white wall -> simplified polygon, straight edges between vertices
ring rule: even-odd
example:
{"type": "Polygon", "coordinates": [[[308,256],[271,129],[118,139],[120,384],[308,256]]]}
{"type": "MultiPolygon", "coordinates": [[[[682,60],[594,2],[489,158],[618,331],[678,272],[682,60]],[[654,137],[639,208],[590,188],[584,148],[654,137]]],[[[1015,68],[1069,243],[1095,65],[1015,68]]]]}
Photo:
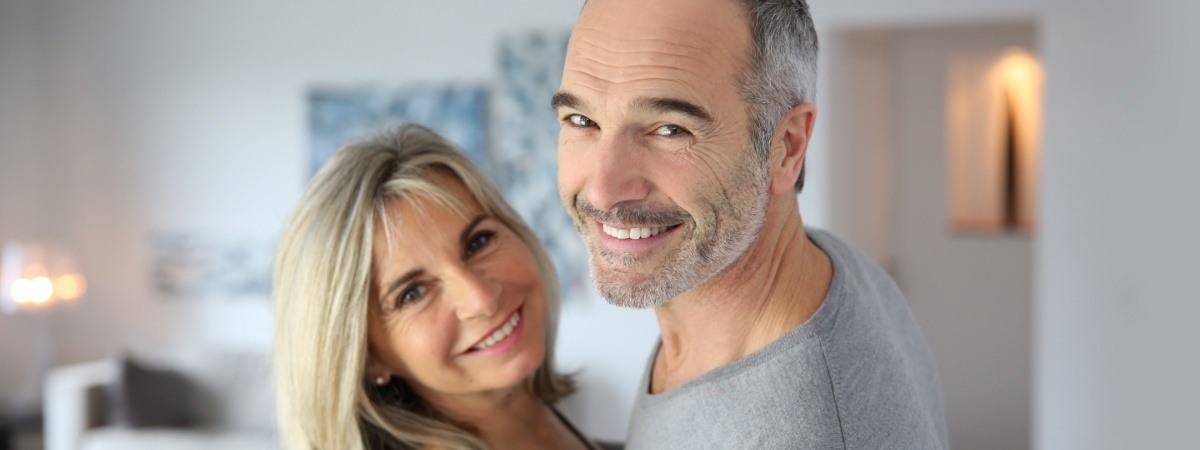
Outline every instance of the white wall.
{"type": "Polygon", "coordinates": [[[1036,442],[1041,448],[1180,448],[1196,446],[1197,405],[1200,401],[1200,326],[1200,296],[1197,292],[1200,216],[1195,193],[1200,192],[1200,155],[1195,132],[1200,102],[1200,50],[1200,30],[1195,26],[1200,4],[1167,0],[1082,2],[1057,0],[1048,4],[1043,39],[1048,74],[1042,216],[1044,224],[1036,246],[1037,269],[1036,442]]]}
{"type": "MultiPolygon", "coordinates": [[[[1039,14],[1038,0],[1018,0],[1002,2],[983,0],[808,0],[824,50],[838,46],[836,35],[841,32],[883,28],[898,28],[918,26],[1030,20],[1039,14]]],[[[832,209],[837,208],[837,191],[848,192],[844,187],[835,187],[834,173],[838,173],[831,155],[839,149],[829,141],[838,131],[828,127],[837,122],[825,119],[828,114],[839,114],[837,104],[831,104],[826,94],[837,89],[842,80],[830,76],[826,69],[837,63],[835,53],[823,50],[819,59],[820,72],[818,79],[818,119],[807,161],[806,187],[800,197],[801,211],[807,225],[830,228],[836,225],[832,209]]],[[[885,239],[869,237],[860,230],[852,230],[848,226],[846,232],[862,236],[864,245],[886,245],[885,239]]],[[[860,199],[878,204],[885,199],[860,197],[860,199]]],[[[871,142],[860,142],[854,145],[869,145],[871,142]]],[[[874,250],[867,249],[868,254],[875,256],[874,250]]],[[[841,228],[831,228],[841,233],[841,228]]]]}
{"type": "MultiPolygon", "coordinates": [[[[45,224],[61,224],[63,238],[75,247],[91,283],[87,299],[79,306],[53,312],[54,357],[60,364],[106,357],[125,349],[155,354],[193,347],[270,348],[271,318],[269,302],[220,300],[189,301],[164,299],[150,289],[151,239],[154,232],[181,231],[232,238],[272,239],[299,195],[306,177],[307,87],[320,83],[403,83],[411,81],[487,81],[497,79],[496,46],[500,35],[533,29],[562,30],[572,25],[582,2],[549,0],[513,2],[444,1],[440,2],[248,2],[228,0],[197,2],[49,0],[38,3],[3,0],[2,96],[4,117],[0,167],[19,176],[0,180],[0,210],[21,209],[45,218],[27,224],[14,222],[5,213],[0,238],[39,232],[45,224]],[[9,186],[41,183],[31,199],[10,194],[9,186]]],[[[580,370],[581,393],[565,407],[590,434],[609,439],[623,438],[634,389],[657,330],[652,313],[612,309],[594,297],[568,300],[563,310],[559,363],[566,369],[580,370]]],[[[22,339],[10,339],[10,330],[23,337],[28,319],[0,317],[0,357],[25,352],[22,339]]],[[[17,382],[10,383],[6,360],[0,400],[16,396],[17,382]]],[[[557,202],[555,192],[546,192],[547,201],[557,202]]]]}
{"type": "Polygon", "coordinates": [[[896,148],[895,223],[892,240],[897,281],[904,290],[936,356],[942,378],[951,448],[1008,449],[1029,447],[1032,308],[1032,245],[1030,237],[1019,234],[984,236],[956,233],[949,228],[946,112],[947,62],[954,56],[982,51],[999,53],[1009,46],[1018,45],[1037,52],[1031,27],[1017,25],[902,31],[895,35],[892,63],[896,70],[892,111],[896,120],[896,148]]]}
{"type": "MultiPolygon", "coordinates": [[[[37,237],[47,231],[57,233],[47,218],[48,214],[40,205],[51,198],[52,177],[48,176],[48,162],[41,144],[42,135],[39,130],[42,102],[39,80],[42,75],[38,69],[41,57],[38,40],[34,36],[39,12],[33,1],[0,2],[0,244],[9,239],[37,237]]],[[[48,345],[43,330],[47,328],[46,317],[17,317],[0,314],[0,374],[0,414],[27,410],[36,399],[34,390],[37,385],[35,367],[41,364],[38,346],[48,345]]]]}
{"type": "Polygon", "coordinates": [[[824,123],[825,140],[831,148],[825,154],[828,165],[822,175],[829,180],[826,187],[828,199],[828,227],[890,271],[894,262],[893,231],[895,227],[896,159],[903,155],[896,150],[897,118],[893,106],[896,102],[894,47],[895,33],[885,29],[869,31],[858,30],[828,33],[822,47],[827,64],[822,67],[824,77],[839,81],[820,94],[823,103],[819,121],[824,123]]]}
{"type": "MultiPolygon", "coordinates": [[[[1040,233],[1034,239],[1033,448],[1178,448],[1194,443],[1194,405],[1200,402],[1200,354],[1193,343],[1200,342],[1200,329],[1192,324],[1200,311],[1200,301],[1191,285],[1198,267],[1193,257],[1200,252],[1200,218],[1194,197],[1200,185],[1193,173],[1198,161],[1192,130],[1200,97],[1195,81],[1200,78],[1200,65],[1195,48],[1200,33],[1191,22],[1200,5],[1168,0],[1071,0],[1008,2],[916,0],[812,0],[814,13],[823,38],[840,29],[1026,20],[1036,23],[1047,75],[1040,233]]],[[[828,153],[836,152],[819,120],[810,173],[823,173],[830,164],[828,153]]],[[[816,217],[829,218],[828,181],[816,181],[808,203],[816,217]]],[[[822,78],[822,93],[839,82],[822,78]]]]}
{"type": "Polygon", "coordinates": [[[824,73],[839,82],[823,95],[830,105],[825,116],[831,135],[830,227],[891,271],[905,294],[937,359],[942,382],[951,447],[977,449],[1029,448],[1032,304],[1032,240],[1026,235],[976,235],[953,232],[949,227],[946,111],[947,71],[950,58],[981,53],[996,54],[1015,44],[1036,51],[1033,28],[1028,24],[978,24],[970,26],[942,27],[877,28],[838,32],[824,42],[830,63],[824,73]]]}

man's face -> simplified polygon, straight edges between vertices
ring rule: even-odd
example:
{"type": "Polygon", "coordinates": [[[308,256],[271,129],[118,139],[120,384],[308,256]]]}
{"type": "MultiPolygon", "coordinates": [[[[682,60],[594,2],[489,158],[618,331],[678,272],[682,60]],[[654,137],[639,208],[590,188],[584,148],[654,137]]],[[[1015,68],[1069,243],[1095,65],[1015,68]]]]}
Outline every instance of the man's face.
{"type": "Polygon", "coordinates": [[[766,166],[751,154],[747,108],[737,84],[750,61],[751,31],[739,4],[730,0],[672,0],[648,2],[629,0],[592,0],[587,4],[575,28],[568,49],[561,89],[553,101],[561,124],[559,143],[559,189],[562,202],[588,245],[593,278],[598,289],[611,303],[639,308],[656,307],[714,277],[745,252],[763,225],[767,198],[766,166]]]}

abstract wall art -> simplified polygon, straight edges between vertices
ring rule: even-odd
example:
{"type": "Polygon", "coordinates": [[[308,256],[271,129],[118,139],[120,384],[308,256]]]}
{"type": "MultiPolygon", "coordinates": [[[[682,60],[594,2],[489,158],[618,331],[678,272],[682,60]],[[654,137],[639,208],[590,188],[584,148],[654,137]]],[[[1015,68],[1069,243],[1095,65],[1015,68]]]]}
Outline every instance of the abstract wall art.
{"type": "Polygon", "coordinates": [[[555,113],[549,106],[551,98],[559,88],[569,31],[516,34],[502,38],[498,50],[500,77],[496,86],[492,115],[493,143],[490,159],[491,171],[500,188],[513,206],[529,223],[546,247],[558,271],[565,299],[582,294],[587,287],[587,254],[581,240],[557,196],[557,142],[559,127],[555,113]]]}
{"type": "Polygon", "coordinates": [[[195,233],[172,232],[168,233],[156,233],[152,238],[153,262],[151,276],[154,291],[169,298],[180,299],[212,298],[217,299],[267,299],[271,293],[272,266],[275,248],[271,239],[228,238],[195,233]]]}
{"type": "Polygon", "coordinates": [[[310,130],[310,175],[315,173],[338,148],[355,138],[390,125],[405,123],[418,123],[433,129],[461,148],[477,163],[485,162],[487,139],[487,89],[485,85],[439,84],[430,83],[409,85],[393,88],[373,86],[329,87],[314,88],[309,92],[310,130]]]}
{"type": "Polygon", "coordinates": [[[582,242],[558,199],[556,162],[558,123],[549,102],[559,85],[569,31],[525,32],[501,37],[497,47],[498,79],[489,85],[444,85],[421,83],[393,87],[323,86],[309,92],[311,175],[339,148],[350,139],[396,124],[417,123],[430,127],[463,149],[500,190],[543,242],[558,271],[564,298],[585,295],[587,255],[582,242]]]}

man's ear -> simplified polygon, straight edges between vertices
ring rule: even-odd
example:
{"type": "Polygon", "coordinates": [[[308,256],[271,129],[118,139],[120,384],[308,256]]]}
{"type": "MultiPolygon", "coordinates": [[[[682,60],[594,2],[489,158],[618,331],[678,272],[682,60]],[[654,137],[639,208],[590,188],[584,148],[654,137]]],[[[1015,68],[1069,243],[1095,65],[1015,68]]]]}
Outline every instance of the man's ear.
{"type": "Polygon", "coordinates": [[[773,194],[795,193],[795,184],[803,169],[808,146],[815,123],[816,115],[815,105],[811,103],[803,103],[792,107],[786,112],[777,125],[771,144],[772,152],[770,163],[771,176],[770,191],[773,194]]]}

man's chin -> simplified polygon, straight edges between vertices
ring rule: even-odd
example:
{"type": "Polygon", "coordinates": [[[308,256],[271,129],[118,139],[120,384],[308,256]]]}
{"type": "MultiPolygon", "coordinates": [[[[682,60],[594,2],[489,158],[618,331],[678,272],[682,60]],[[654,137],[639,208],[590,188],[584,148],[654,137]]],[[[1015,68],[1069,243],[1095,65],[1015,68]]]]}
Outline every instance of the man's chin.
{"type": "Polygon", "coordinates": [[[662,280],[647,274],[619,271],[593,267],[593,282],[598,292],[611,304],[615,306],[638,309],[651,309],[665,304],[675,296],[664,288],[662,280]]]}
{"type": "Polygon", "coordinates": [[[603,288],[598,287],[602,297],[611,305],[626,308],[643,310],[656,308],[669,302],[671,298],[664,298],[653,296],[648,296],[644,291],[616,290],[607,291],[603,288]]]}

